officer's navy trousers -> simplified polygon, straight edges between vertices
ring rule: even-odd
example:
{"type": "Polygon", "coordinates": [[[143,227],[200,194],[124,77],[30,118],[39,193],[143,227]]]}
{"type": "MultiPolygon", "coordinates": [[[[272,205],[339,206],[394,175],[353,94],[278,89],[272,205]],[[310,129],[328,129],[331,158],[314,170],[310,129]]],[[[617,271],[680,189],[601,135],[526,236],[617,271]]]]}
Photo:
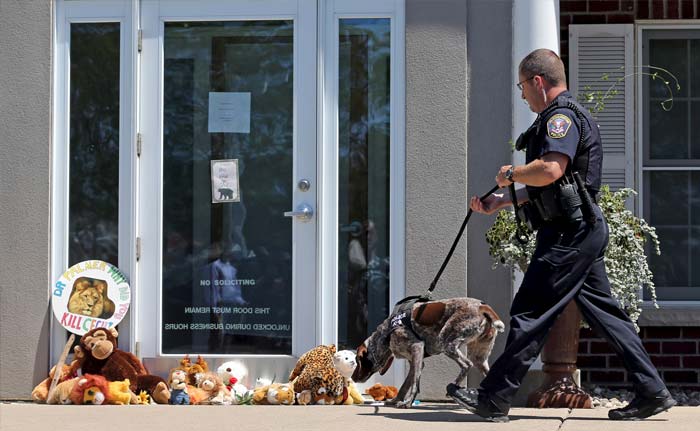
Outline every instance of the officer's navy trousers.
{"type": "Polygon", "coordinates": [[[538,355],[542,348],[548,333],[557,318],[571,300],[575,300],[583,316],[597,334],[604,336],[622,360],[638,394],[645,395],[655,394],[666,387],[646,352],[631,320],[612,297],[603,259],[608,240],[608,227],[597,205],[597,223],[591,224],[584,221],[566,225],[547,225],[538,230],[536,248],[521,286],[512,303],[510,328],[504,353],[492,364],[490,371],[481,384],[480,397],[487,397],[506,413],[527,371],[538,355]]]}

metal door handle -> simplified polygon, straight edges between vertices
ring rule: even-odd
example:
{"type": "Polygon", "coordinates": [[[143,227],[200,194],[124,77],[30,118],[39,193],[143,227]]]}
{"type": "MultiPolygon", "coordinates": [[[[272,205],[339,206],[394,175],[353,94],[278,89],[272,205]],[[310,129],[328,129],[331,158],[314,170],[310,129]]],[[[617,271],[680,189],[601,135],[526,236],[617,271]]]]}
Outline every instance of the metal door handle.
{"type": "Polygon", "coordinates": [[[303,203],[298,206],[296,210],[284,212],[284,216],[289,217],[298,217],[302,221],[306,222],[312,219],[314,213],[313,209],[309,204],[303,203]]]}

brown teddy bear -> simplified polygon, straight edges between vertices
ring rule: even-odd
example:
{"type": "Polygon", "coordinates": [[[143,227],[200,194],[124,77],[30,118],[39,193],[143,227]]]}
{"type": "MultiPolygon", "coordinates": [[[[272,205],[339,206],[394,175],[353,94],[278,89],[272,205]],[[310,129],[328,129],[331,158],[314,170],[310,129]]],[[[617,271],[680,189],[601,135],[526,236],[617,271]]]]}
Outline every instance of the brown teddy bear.
{"type": "Polygon", "coordinates": [[[110,381],[121,381],[127,379],[131,382],[130,390],[139,394],[142,390],[147,392],[156,403],[167,404],[170,398],[170,394],[167,383],[161,377],[149,374],[139,359],[130,352],[123,351],[117,348],[117,331],[113,328],[95,328],[85,334],[81,337],[79,345],[75,347],[75,357],[79,362],[83,373],[90,374],[97,374],[103,376],[110,381]]]}
{"type": "Polygon", "coordinates": [[[207,398],[199,404],[231,405],[233,400],[231,393],[223,383],[220,377],[216,373],[210,372],[203,373],[198,373],[195,375],[196,383],[196,387],[207,392],[207,398]]]}
{"type": "Polygon", "coordinates": [[[364,392],[372,396],[375,401],[380,401],[389,400],[395,398],[398,393],[398,389],[393,386],[386,386],[379,383],[375,383],[372,387],[366,389],[364,392]]]}
{"type": "Polygon", "coordinates": [[[208,363],[199,354],[196,362],[192,363],[188,355],[184,355],[186,356],[180,360],[180,364],[179,368],[186,371],[187,375],[187,384],[193,386],[197,386],[197,381],[196,376],[199,374],[210,372],[209,371],[208,363]]]}

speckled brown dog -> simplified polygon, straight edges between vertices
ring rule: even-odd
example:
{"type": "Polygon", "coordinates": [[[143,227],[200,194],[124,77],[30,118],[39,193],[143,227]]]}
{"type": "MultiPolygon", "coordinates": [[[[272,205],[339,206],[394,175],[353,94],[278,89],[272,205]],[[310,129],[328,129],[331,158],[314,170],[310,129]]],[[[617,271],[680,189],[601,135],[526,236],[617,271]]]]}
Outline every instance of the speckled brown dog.
{"type": "Polygon", "coordinates": [[[504,331],[504,324],[493,309],[479,300],[464,297],[413,304],[410,321],[413,329],[397,324],[395,318],[392,331],[392,317],[387,318],[357,349],[357,367],[351,378],[357,382],[364,382],[378,370],[382,375],[389,369],[394,357],[406,359],[410,365],[410,370],[396,397],[389,402],[401,408],[410,408],[417,395],[424,357],[444,353],[458,364],[461,369],[454,383],[461,387],[469,369],[474,364],[484,375],[488,372],[489,366],[487,361],[493,347],[497,333],[504,331]],[[460,349],[465,343],[467,347],[467,355],[460,349]],[[418,311],[425,304],[423,311],[418,311]]]}

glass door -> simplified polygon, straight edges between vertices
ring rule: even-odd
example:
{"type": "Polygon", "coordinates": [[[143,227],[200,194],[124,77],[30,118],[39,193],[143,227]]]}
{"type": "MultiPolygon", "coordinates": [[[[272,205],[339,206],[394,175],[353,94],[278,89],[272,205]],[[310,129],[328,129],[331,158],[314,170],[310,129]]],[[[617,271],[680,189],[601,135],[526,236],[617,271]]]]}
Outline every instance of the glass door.
{"type": "Polygon", "coordinates": [[[174,365],[173,358],[200,353],[213,366],[236,355],[246,362],[252,376],[281,376],[298,357],[316,344],[316,143],[316,2],[303,0],[242,2],[207,1],[201,2],[145,0],[142,4],[141,103],[140,210],[140,266],[137,348],[152,372],[166,371],[174,365]]]}

